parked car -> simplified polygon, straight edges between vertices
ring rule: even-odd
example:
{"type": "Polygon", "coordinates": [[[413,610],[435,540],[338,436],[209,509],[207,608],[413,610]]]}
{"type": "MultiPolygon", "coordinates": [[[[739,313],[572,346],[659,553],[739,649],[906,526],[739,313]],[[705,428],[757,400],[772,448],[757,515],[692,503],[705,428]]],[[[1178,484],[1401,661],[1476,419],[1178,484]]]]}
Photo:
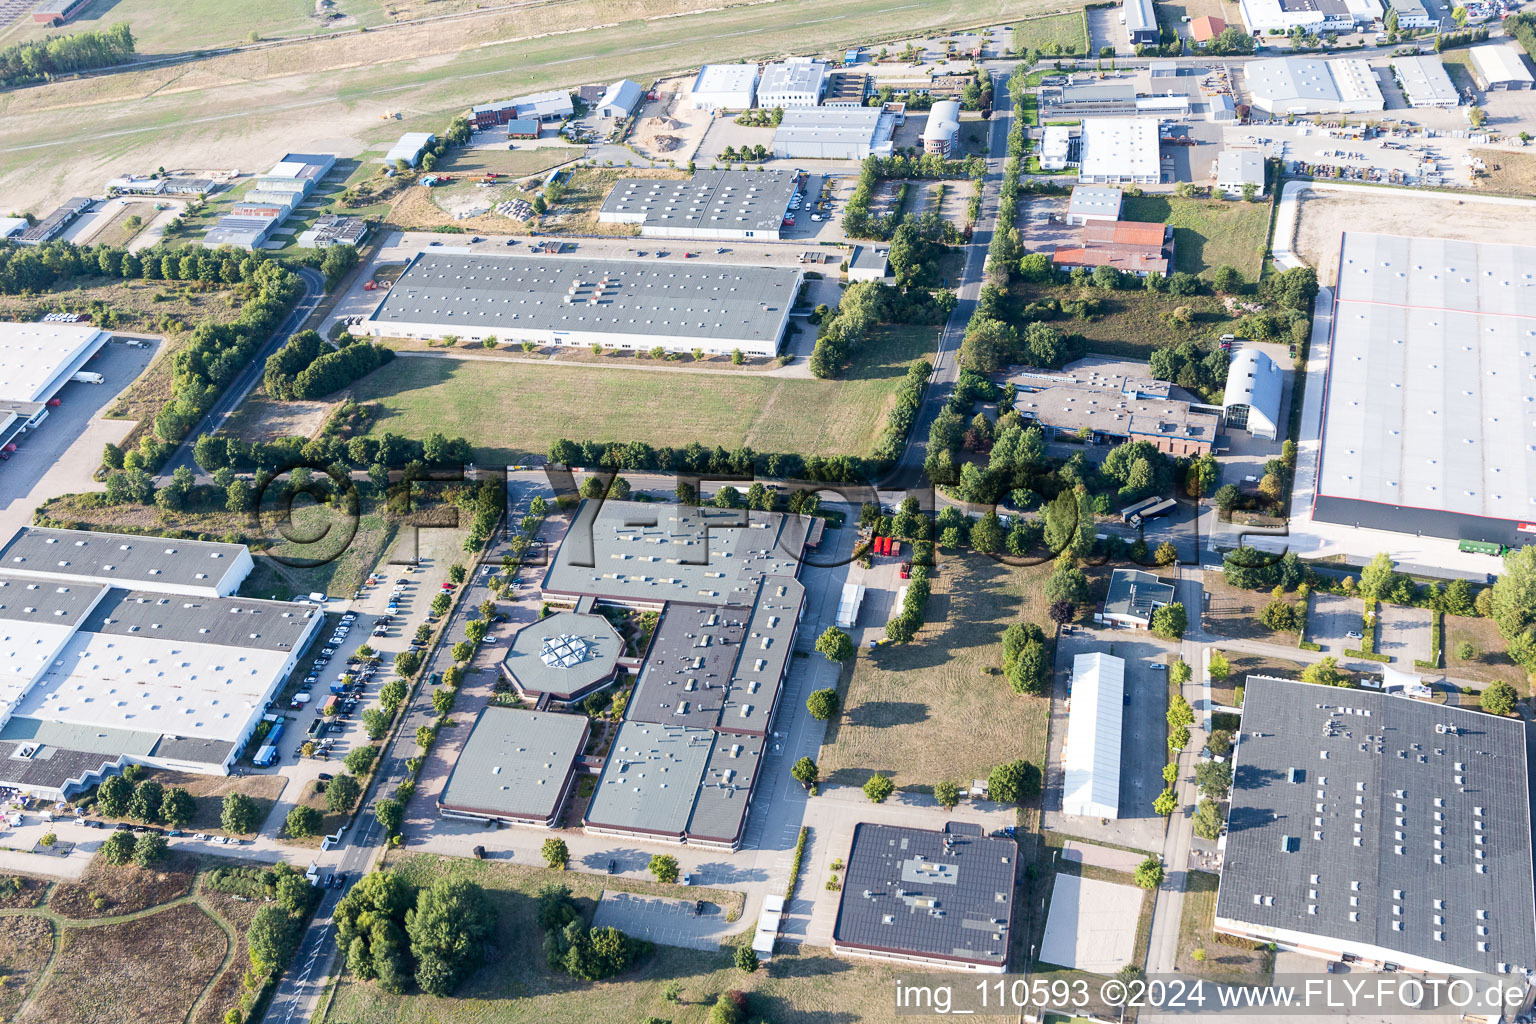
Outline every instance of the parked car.
{"type": "Polygon", "coordinates": [[[1351,630],[1346,632],[1345,636],[1349,639],[1363,640],[1363,634],[1357,631],[1351,630]]]}

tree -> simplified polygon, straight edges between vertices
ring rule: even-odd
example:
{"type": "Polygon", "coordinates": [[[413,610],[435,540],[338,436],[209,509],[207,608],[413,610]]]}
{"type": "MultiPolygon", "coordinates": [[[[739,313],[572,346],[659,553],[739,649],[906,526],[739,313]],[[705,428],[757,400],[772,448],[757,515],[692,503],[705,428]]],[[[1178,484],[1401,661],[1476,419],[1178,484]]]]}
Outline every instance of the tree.
{"type": "Polygon", "coordinates": [[[1162,791],[1154,800],[1153,808],[1155,813],[1165,817],[1169,816],[1178,808],[1178,799],[1171,787],[1162,791]]]}
{"type": "Polygon", "coordinates": [[[1231,674],[1231,666],[1228,660],[1220,651],[1214,649],[1210,652],[1207,672],[1210,678],[1215,681],[1220,682],[1227,680],[1231,674]]]}
{"type": "Polygon", "coordinates": [[[1481,694],[1480,705],[1483,710],[1493,715],[1508,716],[1516,710],[1517,693],[1509,683],[1499,680],[1488,685],[1481,694]]]}
{"type": "Polygon", "coordinates": [[[341,814],[349,813],[361,794],[361,786],[353,776],[344,773],[338,775],[327,783],[325,792],[327,809],[332,813],[341,814]]]}
{"type": "Polygon", "coordinates": [[[1180,694],[1174,694],[1170,698],[1165,718],[1171,729],[1189,725],[1193,723],[1194,718],[1192,709],[1187,700],[1180,694]]]}
{"type": "Polygon", "coordinates": [[[1213,501],[1221,511],[1230,513],[1236,506],[1242,497],[1237,485],[1228,483],[1218,488],[1213,497],[1213,501]]]}
{"type": "Polygon", "coordinates": [[[1162,883],[1164,871],[1160,860],[1154,856],[1149,856],[1138,865],[1135,871],[1134,878],[1136,885],[1147,890],[1155,889],[1162,883]]]}
{"type": "Polygon", "coordinates": [[[397,798],[383,798],[375,801],[374,810],[376,820],[385,830],[386,834],[392,836],[399,833],[403,820],[404,804],[397,798]]]}
{"type": "Polygon", "coordinates": [[[1086,577],[1082,571],[1074,567],[1064,567],[1056,570],[1047,580],[1045,596],[1052,604],[1063,602],[1078,605],[1086,603],[1089,593],[1089,585],[1086,577]]]}
{"type": "Polygon", "coordinates": [[[447,996],[460,981],[483,962],[485,946],[495,932],[496,913],[480,886],[466,879],[440,878],[418,893],[415,908],[405,914],[405,930],[410,942],[410,952],[417,962],[416,982],[427,995],[447,996]]]}
{"type": "Polygon", "coordinates": [[[151,780],[145,780],[135,787],[128,809],[128,816],[144,823],[156,823],[160,816],[160,807],[164,791],[161,783],[151,780]]]}
{"type": "Polygon", "coordinates": [[[549,838],[544,841],[541,848],[541,854],[550,868],[564,870],[569,860],[569,851],[565,842],[558,838],[549,838]]]}
{"type": "Polygon", "coordinates": [[[260,827],[260,809],[253,799],[241,793],[230,793],[224,797],[221,812],[221,826],[224,831],[231,834],[242,835],[253,833],[260,827]]]}
{"type": "Polygon", "coordinates": [[[720,995],[710,1009],[708,1017],[708,1024],[741,1024],[746,1018],[746,998],[743,992],[731,991],[720,995]]]}
{"type": "Polygon", "coordinates": [[[840,708],[840,699],[835,688],[823,688],[813,692],[807,699],[807,708],[813,718],[824,721],[836,715],[840,708]]]}
{"type": "Polygon", "coordinates": [[[259,976],[269,977],[279,972],[291,957],[297,946],[298,920],[282,908],[274,904],[258,908],[246,933],[249,960],[253,969],[259,976]]]}
{"type": "Polygon", "coordinates": [[[849,635],[841,630],[834,627],[828,627],[817,640],[815,646],[816,651],[824,655],[829,661],[842,662],[852,657],[855,652],[854,645],[849,635]]]}
{"type": "Polygon", "coordinates": [[[676,858],[670,855],[662,854],[654,854],[650,860],[648,869],[659,882],[670,884],[676,883],[679,876],[679,867],[676,858]]]}
{"type": "Polygon", "coordinates": [[[1359,583],[1359,595],[1369,604],[1383,599],[1393,586],[1395,573],[1391,557],[1387,552],[1380,552],[1361,571],[1359,583]]]}
{"type": "Polygon", "coordinates": [[[805,787],[809,789],[817,784],[819,780],[819,769],[815,761],[808,756],[803,756],[795,762],[791,770],[792,777],[798,781],[805,787]]]}
{"type": "Polygon", "coordinates": [[[366,733],[370,740],[380,740],[388,732],[392,718],[392,716],[379,708],[370,707],[363,710],[361,717],[361,721],[366,733]]]}
{"type": "Polygon", "coordinates": [[[1170,670],[1170,678],[1174,685],[1181,686],[1188,682],[1192,677],[1192,669],[1189,664],[1180,659],[1174,662],[1170,670]]]}
{"type": "Polygon", "coordinates": [[[107,778],[98,786],[97,797],[98,808],[104,816],[116,818],[123,817],[127,814],[134,787],[127,779],[119,775],[107,778]]]}
{"type": "Polygon", "coordinates": [[[402,679],[391,679],[380,688],[379,695],[379,702],[391,716],[404,701],[408,692],[407,684],[402,679]]]}
{"type": "Polygon", "coordinates": [[[190,823],[196,812],[195,801],[187,790],[181,787],[171,787],[165,791],[160,807],[160,816],[165,823],[173,828],[180,828],[190,823]]]}
{"type": "Polygon", "coordinates": [[[1216,802],[1210,799],[1201,799],[1197,805],[1193,821],[1193,830],[1195,835],[1203,839],[1214,841],[1219,838],[1220,832],[1224,823],[1219,806],[1216,802]]]}
{"type": "Polygon", "coordinates": [[[1029,762],[1021,759],[1003,764],[994,768],[988,776],[988,796],[992,801],[1005,804],[1018,804],[1039,792],[1040,782],[1039,769],[1029,762]]]}
{"type": "Polygon", "coordinates": [[[759,958],[751,946],[743,945],[737,947],[734,956],[734,964],[740,970],[746,973],[753,973],[759,968],[759,958]]]}
{"type": "Polygon", "coordinates": [[[111,866],[123,866],[130,862],[136,845],[134,833],[124,831],[116,831],[102,844],[101,851],[106,863],[111,866]]]}
{"type": "Polygon", "coordinates": [[[474,654],[474,647],[467,639],[454,644],[450,651],[453,661],[460,664],[467,663],[474,654]]]}
{"type": "Polygon", "coordinates": [[[960,797],[960,792],[958,784],[951,780],[942,780],[934,784],[934,795],[937,803],[946,810],[952,809],[958,804],[960,797]]]}
{"type": "Polygon", "coordinates": [[[343,760],[343,764],[347,771],[357,776],[365,775],[370,769],[378,753],[378,748],[371,745],[363,745],[355,748],[349,752],[343,760]]]}
{"type": "Polygon", "coordinates": [[[1179,640],[1187,629],[1187,617],[1183,604],[1179,602],[1173,602],[1155,610],[1152,615],[1150,629],[1154,635],[1167,640],[1179,640]]]}
{"type": "Polygon", "coordinates": [[[1196,781],[1203,796],[1213,800],[1225,800],[1230,792],[1232,781],[1232,770],[1229,762],[1201,761],[1196,770],[1196,781]]]}
{"type": "Polygon", "coordinates": [[[871,802],[882,803],[889,797],[894,790],[894,783],[887,777],[877,773],[869,778],[862,789],[871,802]]]}
{"type": "Polygon", "coordinates": [[[1230,295],[1239,293],[1246,283],[1242,274],[1235,268],[1229,265],[1224,265],[1217,268],[1213,276],[1213,286],[1217,292],[1230,295]]]}
{"type": "Polygon", "coordinates": [[[290,811],[285,820],[285,828],[289,836],[293,838],[305,838],[318,834],[322,826],[322,817],[320,812],[312,807],[302,806],[296,806],[290,811]]]}
{"type": "Polygon", "coordinates": [[[1469,106],[1467,113],[1469,123],[1472,128],[1479,129],[1485,125],[1487,119],[1485,110],[1479,106],[1469,106]]]}
{"type": "Polygon", "coordinates": [[[1154,552],[1154,563],[1159,566],[1169,566],[1174,564],[1178,558],[1177,548],[1170,541],[1163,541],[1154,552]]]}
{"type": "Polygon", "coordinates": [[[133,862],[142,868],[148,868],[161,861],[165,856],[168,850],[168,842],[164,835],[150,833],[138,836],[134,846],[133,855],[133,862]]]}
{"type": "Polygon", "coordinates": [[[1070,601],[1061,600],[1052,603],[1048,610],[1048,616],[1058,627],[1070,622],[1075,618],[1076,606],[1070,601]]]}

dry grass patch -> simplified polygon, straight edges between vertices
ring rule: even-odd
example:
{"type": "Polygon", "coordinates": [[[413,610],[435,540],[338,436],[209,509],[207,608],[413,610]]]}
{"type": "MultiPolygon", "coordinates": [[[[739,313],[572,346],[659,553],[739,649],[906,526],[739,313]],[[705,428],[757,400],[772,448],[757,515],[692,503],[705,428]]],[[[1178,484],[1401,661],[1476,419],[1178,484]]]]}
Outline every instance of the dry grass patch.
{"type": "Polygon", "coordinates": [[[838,784],[862,785],[873,771],[888,775],[901,788],[926,788],[945,778],[964,782],[985,777],[995,765],[1023,757],[1038,764],[1042,758],[1049,704],[1042,698],[1015,695],[1002,675],[1001,635],[1015,621],[1048,622],[1043,589],[1052,565],[1013,568],[979,556],[951,556],[936,576],[926,613],[927,623],[912,643],[859,650],[846,691],[844,712],[830,727],[819,759],[823,777],[838,784]]]}
{"type": "Polygon", "coordinates": [[[1521,695],[1530,695],[1532,690],[1525,673],[1507,654],[1505,641],[1492,619],[1446,615],[1444,619],[1444,661],[1447,676],[1487,683],[1501,680],[1512,684],[1521,695]],[[1457,657],[1457,648],[1463,641],[1473,644],[1473,658],[1464,660],[1457,657]]]}
{"type": "MultiPolygon", "coordinates": [[[[1207,573],[1203,588],[1210,598],[1203,615],[1206,627],[1211,632],[1221,636],[1239,639],[1252,639],[1284,646],[1295,646],[1298,638],[1295,634],[1270,630],[1257,618],[1270,599],[1269,591],[1253,591],[1230,586],[1219,574],[1207,573]]],[[[1294,594],[1287,599],[1294,601],[1294,594]]]]}
{"type": "Polygon", "coordinates": [[[1488,171],[1479,179],[1479,187],[1487,191],[1525,196],[1536,195],[1536,155],[1499,150],[1473,150],[1470,155],[1484,159],[1488,171]]]}
{"type": "Polygon", "coordinates": [[[196,858],[172,851],[160,865],[146,869],[131,864],[117,867],[107,865],[103,857],[95,857],[80,880],[58,883],[49,902],[49,908],[63,917],[77,919],[111,917],[143,911],[186,895],[190,891],[197,869],[196,858]]]}
{"type": "Polygon", "coordinates": [[[0,909],[29,909],[42,905],[52,881],[24,875],[13,875],[0,876],[0,909]]]}
{"type": "Polygon", "coordinates": [[[52,955],[54,942],[53,926],[47,918],[33,915],[16,915],[0,918],[0,1020],[12,1020],[26,999],[52,955]]]}
{"type": "Polygon", "coordinates": [[[18,1020],[27,1024],[98,1024],[102,1022],[141,1022],[156,1024],[180,1020],[210,982],[228,950],[228,937],[215,921],[194,904],[185,904],[118,924],[99,927],[71,929],[41,991],[18,1020]]]}
{"type": "Polygon", "coordinates": [[[575,169],[564,183],[565,192],[560,203],[544,216],[541,225],[561,233],[621,236],[639,236],[638,225],[601,223],[597,218],[603,202],[619,178],[624,177],[678,180],[687,177],[686,172],[672,169],[619,167],[609,168],[583,167],[575,169]]]}
{"type": "Polygon", "coordinates": [[[271,442],[284,437],[297,436],[312,438],[318,434],[331,410],[332,403],[324,401],[274,401],[258,393],[248,397],[225,423],[221,433],[248,442],[271,442]]]}
{"type": "MultiPolygon", "coordinates": [[[[1242,652],[1221,650],[1232,668],[1229,678],[1222,684],[1212,679],[1211,688],[1213,699],[1224,706],[1232,706],[1235,687],[1244,686],[1248,675],[1259,675],[1290,679],[1299,679],[1306,663],[1285,660],[1242,652]]],[[[1217,645],[1213,650],[1222,649],[1217,645]]]]}
{"type": "Polygon", "coordinates": [[[232,926],[239,938],[235,954],[227,968],[211,983],[207,995],[189,1024],[223,1024],[225,1012],[237,1004],[243,992],[242,978],[249,964],[248,951],[245,936],[251,922],[263,903],[239,898],[231,894],[207,891],[203,891],[200,897],[206,906],[232,926]]]}
{"type": "Polygon", "coordinates": [[[288,781],[283,775],[218,776],[172,772],[155,772],[152,777],[167,788],[178,787],[186,789],[194,799],[196,808],[192,822],[183,828],[188,831],[211,832],[222,832],[221,819],[223,798],[230,793],[240,793],[252,798],[258,806],[263,819],[280,796],[288,781]]]}
{"type": "Polygon", "coordinates": [[[103,245],[121,248],[125,246],[156,216],[155,202],[130,202],[122,206],[110,222],[100,228],[86,241],[93,245],[103,245]],[[135,216],[139,219],[135,225],[130,225],[129,220],[135,216]]]}
{"type": "Polygon", "coordinates": [[[1273,971],[1273,953],[1241,940],[1216,936],[1213,927],[1219,876],[1211,872],[1191,871],[1187,876],[1179,933],[1176,968],[1179,972],[1229,981],[1267,983],[1273,971]],[[1204,951],[1204,960],[1197,960],[1192,954],[1197,948],[1204,951]]]}

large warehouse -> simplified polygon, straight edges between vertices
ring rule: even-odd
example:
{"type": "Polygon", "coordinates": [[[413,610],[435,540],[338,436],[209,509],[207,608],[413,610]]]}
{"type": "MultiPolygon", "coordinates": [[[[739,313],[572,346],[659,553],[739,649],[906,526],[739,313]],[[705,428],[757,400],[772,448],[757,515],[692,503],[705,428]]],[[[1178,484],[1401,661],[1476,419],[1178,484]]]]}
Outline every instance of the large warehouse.
{"type": "Polygon", "coordinates": [[[0,322],[0,446],[11,443],[15,437],[41,424],[48,416],[48,403],[107,343],[109,335],[95,326],[0,322]]]}
{"type": "Polygon", "coordinates": [[[1385,101],[1373,69],[1365,60],[1356,58],[1323,59],[1305,56],[1296,56],[1250,61],[1245,67],[1247,89],[1254,107],[1275,115],[1320,113],[1325,114],[1369,113],[1384,110],[1385,101]]]}
{"type": "Polygon", "coordinates": [[[1161,178],[1159,126],[1157,120],[1149,118],[1084,118],[1082,122],[1081,153],[1078,181],[1085,184],[1157,184],[1161,178]]]}
{"type": "Polygon", "coordinates": [[[1420,108],[1427,107],[1449,108],[1459,105],[1460,97],[1439,56],[1394,57],[1391,66],[1399,86],[1410,107],[1420,108]]]}
{"type": "Polygon", "coordinates": [[[765,109],[780,108],[786,109],[818,106],[825,91],[828,69],[825,62],[809,58],[792,58],[785,61],[764,66],[757,88],[757,105],[765,109]]]}
{"type": "Polygon", "coordinates": [[[1536,262],[1536,247],[1351,233],[1343,239],[1326,382],[1318,480],[1313,505],[1314,519],[1394,532],[1519,545],[1536,537],[1536,418],[1532,418],[1531,339],[1536,327],[1536,299],[1527,277],[1536,262]]]}
{"type": "Polygon", "coordinates": [[[1536,968],[1536,920],[1526,725],[1518,719],[1363,690],[1325,687],[1251,675],[1246,679],[1241,739],[1233,754],[1234,775],[1223,865],[1214,921],[1215,931],[1369,969],[1392,965],[1409,971],[1522,975],[1536,968]]]}
{"type": "Polygon", "coordinates": [[[1247,431],[1251,436],[1279,441],[1281,404],[1284,380],[1283,371],[1263,352],[1252,346],[1245,346],[1235,353],[1229,366],[1223,397],[1223,421],[1228,428],[1247,431]]]}
{"type": "Polygon", "coordinates": [[[751,108],[755,101],[758,79],[758,67],[754,64],[713,64],[703,66],[693,82],[688,95],[689,102],[696,109],[706,111],[731,110],[743,110],[751,108]]]}
{"type": "Polygon", "coordinates": [[[481,710],[438,799],[439,813],[445,817],[554,828],[569,799],[577,774],[577,761],[584,749],[590,732],[589,719],[585,714],[560,714],[491,705],[481,710]]]}
{"type": "Polygon", "coordinates": [[[1064,780],[1062,794],[1062,814],[1113,819],[1118,817],[1124,677],[1124,660],[1107,654],[1090,653],[1075,656],[1073,668],[1073,696],[1063,753],[1064,780]]]}
{"type": "Polygon", "coordinates": [[[1247,33],[1256,36],[1275,33],[1286,34],[1298,27],[1310,32],[1349,32],[1367,27],[1384,18],[1383,0],[1240,0],[1240,10],[1247,33]]]}
{"type": "Polygon", "coordinates": [[[660,264],[649,261],[551,256],[458,255],[423,252],[414,257],[376,310],[352,331],[366,336],[438,339],[451,335],[467,340],[530,341],[543,345],[649,350],[658,345],[670,351],[703,350],[712,354],[730,354],[738,349],[749,356],[776,356],[803,276],[798,269],[688,262],[660,264]]]}
{"type": "Polygon", "coordinates": [[[599,214],[601,223],[638,223],[642,236],[689,238],[716,240],[778,239],[798,182],[797,174],[788,171],[703,170],[684,180],[640,178],[620,178],[605,199],[599,214]]]}
{"type": "Polygon", "coordinates": [[[5,637],[0,664],[0,783],[46,798],[62,798],[131,763],[209,774],[226,774],[254,732],[267,706],[324,620],[314,607],[215,595],[231,592],[251,567],[244,546],[72,531],[25,529],[0,551],[0,631],[5,637]]]}
{"type": "Polygon", "coordinates": [[[889,156],[893,149],[892,137],[896,126],[896,115],[879,107],[818,107],[786,110],[772,138],[776,158],[861,161],[870,156],[889,156]]]}

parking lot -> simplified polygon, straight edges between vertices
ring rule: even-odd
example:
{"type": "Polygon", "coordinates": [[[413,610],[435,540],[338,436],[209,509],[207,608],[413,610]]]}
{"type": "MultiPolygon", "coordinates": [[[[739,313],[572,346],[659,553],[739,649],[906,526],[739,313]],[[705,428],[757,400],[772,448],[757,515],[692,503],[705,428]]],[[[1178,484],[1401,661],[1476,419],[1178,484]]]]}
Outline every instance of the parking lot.
{"type": "Polygon", "coordinates": [[[1429,660],[1431,644],[1431,612],[1427,609],[1400,606],[1393,604],[1380,604],[1378,608],[1378,623],[1376,643],[1376,653],[1392,656],[1395,662],[1411,664],[1414,660],[1429,660]]]}
{"type": "Polygon", "coordinates": [[[1075,627],[1072,633],[1063,635],[1057,643],[1050,730],[1051,743],[1046,767],[1045,828],[1067,834],[1144,850],[1160,849],[1166,820],[1153,811],[1153,801],[1164,787],[1161,771],[1168,759],[1166,721],[1168,681],[1167,664],[1174,659],[1168,647],[1145,634],[1122,630],[1098,630],[1075,627]],[[1061,813],[1063,776],[1062,743],[1067,731],[1070,704],[1068,680],[1076,655],[1096,652],[1114,655],[1125,660],[1125,688],[1129,699],[1122,707],[1119,819],[1106,821],[1061,813]]]}
{"type": "Polygon", "coordinates": [[[712,902],[638,895],[632,893],[604,891],[591,921],[594,928],[615,927],[629,935],[662,944],[706,950],[717,950],[730,927],[723,909],[712,902]]]}
{"type": "Polygon", "coordinates": [[[1363,622],[1363,605],[1359,598],[1320,593],[1314,593],[1311,597],[1311,608],[1308,618],[1307,639],[1318,644],[1325,653],[1340,655],[1347,649],[1358,649],[1363,622]],[[1351,632],[1356,633],[1354,637],[1347,636],[1351,632]]]}

